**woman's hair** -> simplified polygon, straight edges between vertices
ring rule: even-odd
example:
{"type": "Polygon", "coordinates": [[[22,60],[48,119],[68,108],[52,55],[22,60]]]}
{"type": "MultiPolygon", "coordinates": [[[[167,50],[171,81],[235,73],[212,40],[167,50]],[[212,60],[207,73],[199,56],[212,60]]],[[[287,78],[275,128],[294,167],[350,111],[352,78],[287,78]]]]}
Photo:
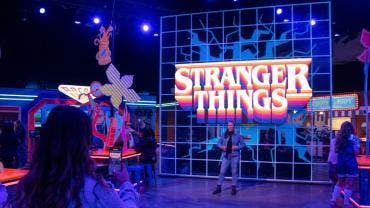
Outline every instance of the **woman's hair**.
{"type": "Polygon", "coordinates": [[[82,111],[77,108],[68,106],[57,106],[49,113],[46,123],[42,126],[39,142],[35,148],[29,173],[18,184],[16,197],[13,203],[18,207],[51,207],[60,208],[68,207],[71,203],[77,207],[81,207],[80,192],[83,188],[85,182],[84,177],[88,175],[95,177],[94,173],[95,167],[94,162],[89,155],[89,150],[92,135],[91,124],[88,116],[82,111]]]}
{"type": "Polygon", "coordinates": [[[350,122],[346,121],[344,122],[343,122],[339,131],[336,136],[336,151],[338,151],[342,149],[346,144],[347,141],[351,134],[354,134],[354,130],[353,126],[350,122]]]}

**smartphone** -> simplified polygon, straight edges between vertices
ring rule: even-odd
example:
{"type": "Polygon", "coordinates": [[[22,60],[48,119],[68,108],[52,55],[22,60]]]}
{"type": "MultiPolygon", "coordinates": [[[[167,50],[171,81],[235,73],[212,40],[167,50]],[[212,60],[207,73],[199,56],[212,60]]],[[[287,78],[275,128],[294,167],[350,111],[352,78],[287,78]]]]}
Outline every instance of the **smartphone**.
{"type": "Polygon", "coordinates": [[[122,167],[122,150],[121,148],[113,147],[109,149],[109,161],[108,168],[109,176],[113,176],[115,172],[121,171],[122,167]]]}

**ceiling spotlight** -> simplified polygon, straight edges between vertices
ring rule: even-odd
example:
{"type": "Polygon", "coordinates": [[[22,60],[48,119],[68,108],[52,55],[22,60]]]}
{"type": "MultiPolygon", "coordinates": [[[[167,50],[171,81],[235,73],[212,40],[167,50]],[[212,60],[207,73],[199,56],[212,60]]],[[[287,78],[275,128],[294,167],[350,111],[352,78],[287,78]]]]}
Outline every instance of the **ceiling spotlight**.
{"type": "Polygon", "coordinates": [[[160,35],[158,33],[154,33],[153,35],[154,37],[158,37],[160,35]]]}
{"type": "Polygon", "coordinates": [[[282,20],[285,22],[289,22],[289,20],[287,19],[282,20]]]}
{"type": "Polygon", "coordinates": [[[74,23],[77,24],[81,24],[81,22],[77,20],[75,20],[74,23]]]}
{"type": "Polygon", "coordinates": [[[45,8],[40,8],[39,10],[40,14],[45,14],[46,10],[45,8]]]}
{"type": "Polygon", "coordinates": [[[99,24],[100,22],[100,18],[96,17],[95,18],[94,16],[93,21],[95,24],[99,24]]]}
{"type": "Polygon", "coordinates": [[[278,15],[282,14],[282,9],[280,8],[279,7],[276,11],[276,12],[278,15]]]}
{"type": "Polygon", "coordinates": [[[142,26],[142,30],[145,32],[148,32],[149,30],[149,25],[145,24],[142,26]]]}
{"type": "Polygon", "coordinates": [[[333,35],[336,37],[339,37],[341,35],[337,33],[333,35]]]}
{"type": "Polygon", "coordinates": [[[310,23],[312,26],[316,25],[316,20],[314,19],[313,18],[310,22],[310,23]]]}

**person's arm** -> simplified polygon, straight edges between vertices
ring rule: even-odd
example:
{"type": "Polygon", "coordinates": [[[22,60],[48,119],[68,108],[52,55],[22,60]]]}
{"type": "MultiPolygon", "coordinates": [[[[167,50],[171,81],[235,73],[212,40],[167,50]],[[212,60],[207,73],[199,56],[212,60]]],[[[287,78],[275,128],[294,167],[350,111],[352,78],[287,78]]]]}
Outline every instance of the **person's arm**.
{"type": "Polygon", "coordinates": [[[120,187],[119,192],[115,191],[114,189],[109,187],[105,187],[102,185],[97,185],[94,190],[94,196],[96,197],[96,201],[95,205],[100,208],[107,207],[116,207],[133,208],[137,208],[138,196],[138,195],[135,191],[132,184],[129,182],[124,182],[120,187]]]}
{"type": "Polygon", "coordinates": [[[238,141],[238,145],[234,146],[233,145],[233,150],[238,151],[236,150],[241,150],[242,149],[246,146],[243,140],[243,136],[239,134],[238,135],[238,139],[239,137],[238,141]]]}
{"type": "Polygon", "coordinates": [[[330,142],[330,149],[329,153],[328,160],[329,163],[333,163],[334,165],[334,157],[336,156],[335,147],[335,139],[331,139],[330,142]]]}
{"type": "Polygon", "coordinates": [[[353,136],[353,144],[354,152],[356,156],[360,153],[360,145],[359,138],[357,136],[353,136]]]}
{"type": "Polygon", "coordinates": [[[123,163],[122,166],[122,170],[119,172],[115,172],[115,177],[120,184],[121,184],[118,192],[117,192],[111,188],[107,187],[103,187],[102,185],[98,185],[96,188],[95,194],[98,200],[97,199],[99,206],[97,207],[115,207],[134,208],[138,208],[137,204],[139,196],[139,195],[135,190],[133,186],[129,181],[129,178],[127,170],[125,165],[123,163]]]}
{"type": "Polygon", "coordinates": [[[133,184],[129,182],[126,182],[122,184],[120,188],[119,195],[120,199],[124,202],[125,208],[135,208],[137,207],[137,203],[139,199],[139,195],[135,190],[133,184]]]}
{"type": "Polygon", "coordinates": [[[122,184],[120,187],[119,195],[120,199],[124,202],[125,206],[126,207],[131,208],[136,208],[137,206],[138,199],[139,195],[138,194],[135,190],[133,185],[132,184],[129,180],[129,175],[125,164],[123,162],[122,165],[122,169],[120,172],[116,172],[115,175],[115,177],[120,184],[122,184]]]}
{"type": "Polygon", "coordinates": [[[1,181],[0,183],[0,208],[4,208],[8,206],[6,206],[7,202],[8,194],[5,186],[1,184],[1,181]]]}
{"type": "Polygon", "coordinates": [[[217,145],[217,147],[221,149],[222,151],[226,151],[226,147],[222,144],[223,140],[223,138],[221,137],[218,142],[217,145]]]}

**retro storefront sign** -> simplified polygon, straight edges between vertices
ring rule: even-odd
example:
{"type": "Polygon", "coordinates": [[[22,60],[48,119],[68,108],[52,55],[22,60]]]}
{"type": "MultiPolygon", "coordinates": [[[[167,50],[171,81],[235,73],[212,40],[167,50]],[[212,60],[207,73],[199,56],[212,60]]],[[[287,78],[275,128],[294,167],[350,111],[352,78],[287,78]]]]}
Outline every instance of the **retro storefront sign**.
{"type": "Polygon", "coordinates": [[[354,110],[358,109],[358,95],[356,94],[344,94],[342,95],[333,95],[332,98],[332,108],[330,108],[330,96],[326,96],[314,97],[309,102],[307,107],[308,111],[327,111],[334,110],[332,111],[339,110],[354,110]]]}
{"type": "Polygon", "coordinates": [[[189,111],[196,110],[197,122],[202,123],[206,122],[211,123],[225,122],[227,120],[234,120],[238,122],[245,120],[249,122],[268,123],[283,123],[286,119],[288,114],[288,110],[298,110],[304,108],[307,104],[312,96],[312,90],[308,81],[308,75],[311,61],[310,57],[300,59],[287,59],[265,60],[246,61],[216,62],[184,64],[177,64],[175,76],[175,98],[179,105],[185,110],[189,111]]]}

